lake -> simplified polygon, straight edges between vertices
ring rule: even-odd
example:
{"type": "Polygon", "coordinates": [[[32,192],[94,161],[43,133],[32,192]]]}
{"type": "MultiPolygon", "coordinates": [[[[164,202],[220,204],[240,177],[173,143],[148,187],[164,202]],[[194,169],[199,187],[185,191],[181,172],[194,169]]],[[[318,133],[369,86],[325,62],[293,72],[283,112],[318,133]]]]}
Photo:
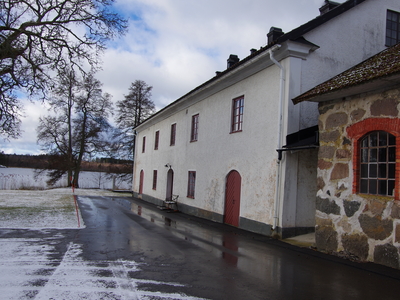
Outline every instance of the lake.
{"type": "MultiPolygon", "coordinates": [[[[0,189],[6,190],[27,189],[41,189],[65,187],[67,186],[67,176],[64,177],[52,187],[47,186],[46,182],[49,177],[43,174],[35,178],[35,170],[27,168],[0,168],[0,189]]],[[[128,190],[132,190],[132,181],[121,180],[114,174],[114,179],[107,174],[102,172],[91,172],[81,171],[79,181],[80,188],[91,189],[109,189],[128,190]]]]}

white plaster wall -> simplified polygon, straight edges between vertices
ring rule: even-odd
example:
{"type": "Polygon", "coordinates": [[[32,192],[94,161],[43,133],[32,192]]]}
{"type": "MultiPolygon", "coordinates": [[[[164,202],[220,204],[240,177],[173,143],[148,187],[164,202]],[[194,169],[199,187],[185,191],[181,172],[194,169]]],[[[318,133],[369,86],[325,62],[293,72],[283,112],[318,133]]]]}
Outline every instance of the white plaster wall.
{"type": "Polygon", "coordinates": [[[144,193],[157,198],[164,199],[166,192],[166,177],[168,169],[163,166],[170,162],[174,171],[174,188],[173,193],[179,195],[179,202],[202,209],[223,214],[224,210],[225,182],[227,174],[232,170],[236,170],[242,175],[241,205],[240,216],[271,225],[273,218],[273,204],[275,192],[275,173],[278,117],[279,79],[279,67],[273,66],[213,95],[138,133],[138,139],[136,157],[136,181],[133,190],[138,191],[140,170],[144,168],[144,193]],[[243,131],[236,133],[230,134],[232,106],[232,100],[241,95],[245,96],[243,131]],[[187,189],[188,171],[196,171],[196,184],[195,199],[187,198],[187,189]],[[197,142],[190,142],[191,117],[199,113],[199,129],[197,142]],[[177,123],[176,146],[170,146],[170,127],[172,123],[177,123]],[[149,169],[150,166],[158,170],[158,182],[156,191],[152,190],[153,169],[149,169]],[[159,150],[154,150],[154,138],[156,130],[160,130],[159,150]],[[146,153],[141,153],[143,135],[146,135],[146,153]]]}
{"type": "MultiPolygon", "coordinates": [[[[317,151],[309,149],[295,152],[288,151],[283,153],[281,181],[280,189],[279,218],[278,225],[283,228],[298,227],[313,227],[315,224],[315,196],[317,191],[316,184],[316,169],[317,151]]],[[[286,76],[286,82],[284,108],[284,123],[282,136],[284,145],[286,144],[285,137],[287,135],[308,127],[313,126],[318,124],[318,108],[316,103],[312,103],[304,102],[294,106],[292,100],[301,90],[303,59],[291,57],[281,62],[287,71],[286,76]]]]}
{"type": "Polygon", "coordinates": [[[335,18],[304,35],[307,40],[321,47],[315,51],[303,62],[302,77],[302,84],[301,93],[306,91],[340,73],[375,54],[385,49],[386,19],[386,15],[388,9],[400,12],[400,1],[396,0],[367,0],[335,18]]]}

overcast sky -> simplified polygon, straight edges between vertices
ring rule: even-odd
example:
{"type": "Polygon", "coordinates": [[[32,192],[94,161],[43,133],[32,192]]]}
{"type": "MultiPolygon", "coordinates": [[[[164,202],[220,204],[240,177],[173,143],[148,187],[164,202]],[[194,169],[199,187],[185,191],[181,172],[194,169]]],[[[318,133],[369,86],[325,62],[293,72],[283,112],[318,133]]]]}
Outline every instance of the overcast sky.
{"type": "MultiPolygon", "coordinates": [[[[129,30],[125,36],[111,42],[103,57],[103,70],[95,76],[103,83],[103,91],[113,95],[113,101],[122,100],[131,83],[138,79],[143,80],[153,87],[152,99],[159,110],[214,76],[216,71],[225,70],[229,54],[237,54],[241,60],[249,55],[252,48],[258,49],[266,44],[266,35],[272,26],[281,28],[287,32],[305,23],[319,15],[319,8],[324,4],[324,0],[117,0],[115,5],[125,18],[129,19],[129,30]]],[[[27,154],[41,154],[40,149],[36,142],[36,129],[39,116],[46,114],[46,109],[39,103],[28,103],[24,104],[26,117],[22,119],[23,136],[17,140],[5,141],[1,140],[1,150],[6,153],[27,154]]]]}

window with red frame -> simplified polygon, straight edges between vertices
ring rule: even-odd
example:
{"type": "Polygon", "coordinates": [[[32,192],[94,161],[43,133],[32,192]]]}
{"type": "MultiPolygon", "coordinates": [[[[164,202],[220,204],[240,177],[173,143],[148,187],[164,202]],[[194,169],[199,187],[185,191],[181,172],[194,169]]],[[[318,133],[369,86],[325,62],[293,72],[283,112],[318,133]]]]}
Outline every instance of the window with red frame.
{"type": "Polygon", "coordinates": [[[156,131],[155,133],[155,137],[154,150],[158,150],[159,144],[159,131],[156,131]]]}
{"type": "Polygon", "coordinates": [[[146,137],[144,136],[142,140],[142,153],[145,153],[145,147],[146,141],[146,137]]]}
{"type": "Polygon", "coordinates": [[[157,186],[157,172],[158,174],[157,170],[153,170],[153,184],[152,189],[155,190],[156,190],[157,186]]]}
{"type": "Polygon", "coordinates": [[[171,125],[171,129],[170,142],[170,146],[174,146],[175,145],[176,131],[176,123],[175,123],[171,125]]]}
{"type": "Polygon", "coordinates": [[[360,163],[359,192],[365,194],[389,196],[394,196],[396,165],[396,138],[395,136],[384,131],[375,131],[367,134],[360,141],[360,163]]]}
{"type": "Polygon", "coordinates": [[[231,133],[243,131],[242,130],[243,120],[244,102],[244,98],[243,96],[233,100],[232,113],[232,118],[231,133]]]}
{"type": "Polygon", "coordinates": [[[194,171],[189,171],[188,174],[188,186],[187,197],[192,198],[194,198],[195,192],[195,186],[196,172],[194,171]]]}
{"type": "Polygon", "coordinates": [[[191,134],[190,141],[193,142],[197,141],[198,139],[198,130],[199,118],[199,114],[197,114],[192,116],[191,130],[191,134]]]}

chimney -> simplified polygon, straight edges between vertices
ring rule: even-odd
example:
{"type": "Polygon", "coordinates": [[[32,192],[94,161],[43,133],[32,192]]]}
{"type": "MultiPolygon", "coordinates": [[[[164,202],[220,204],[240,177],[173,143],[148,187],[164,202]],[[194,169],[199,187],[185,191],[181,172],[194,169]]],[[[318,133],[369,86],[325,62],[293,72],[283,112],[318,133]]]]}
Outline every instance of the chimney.
{"type": "Polygon", "coordinates": [[[250,55],[255,54],[253,53],[257,52],[257,49],[252,48],[251,50],[250,48],[250,55]]]}
{"type": "Polygon", "coordinates": [[[269,45],[270,44],[274,42],[280,37],[284,34],[284,33],[281,28],[271,27],[269,33],[267,35],[268,40],[267,40],[269,45]]]}
{"type": "Polygon", "coordinates": [[[325,4],[321,7],[320,6],[319,12],[320,10],[320,15],[322,15],[326,13],[340,5],[341,4],[333,1],[327,0],[325,0],[325,4]]]}
{"type": "Polygon", "coordinates": [[[227,68],[233,67],[232,66],[240,61],[237,55],[231,54],[227,60],[227,68]]]}

